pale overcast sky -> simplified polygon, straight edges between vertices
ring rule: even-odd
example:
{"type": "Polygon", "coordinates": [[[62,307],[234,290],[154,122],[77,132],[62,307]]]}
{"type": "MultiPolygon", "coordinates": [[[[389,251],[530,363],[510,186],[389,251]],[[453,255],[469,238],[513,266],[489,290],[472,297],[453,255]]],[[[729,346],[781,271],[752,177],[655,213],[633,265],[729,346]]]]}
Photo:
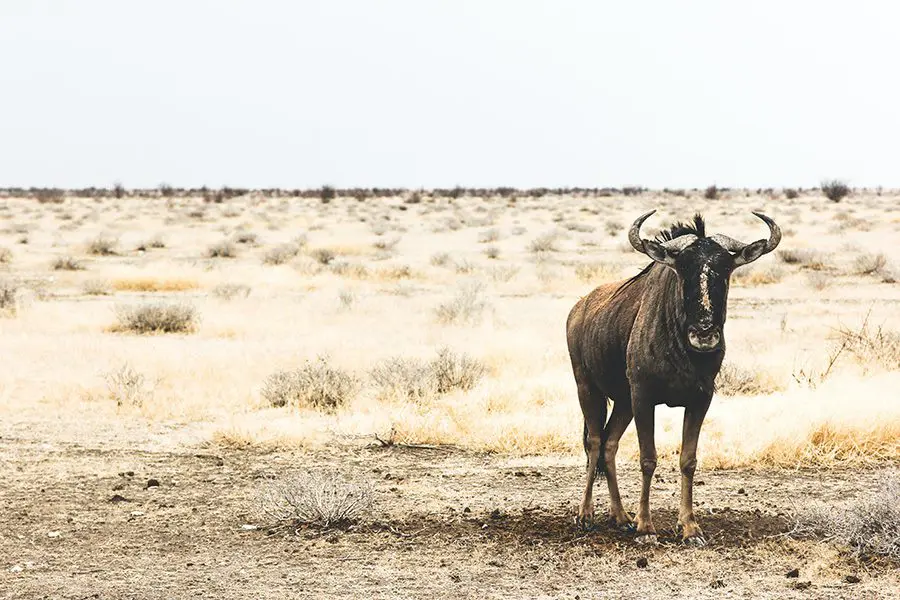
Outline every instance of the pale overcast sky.
{"type": "Polygon", "coordinates": [[[825,177],[842,177],[859,186],[900,186],[900,6],[892,2],[759,1],[749,2],[458,1],[400,0],[243,1],[3,0],[0,4],[0,186],[156,185],[281,187],[346,186],[693,186],[812,186],[825,177]]]}

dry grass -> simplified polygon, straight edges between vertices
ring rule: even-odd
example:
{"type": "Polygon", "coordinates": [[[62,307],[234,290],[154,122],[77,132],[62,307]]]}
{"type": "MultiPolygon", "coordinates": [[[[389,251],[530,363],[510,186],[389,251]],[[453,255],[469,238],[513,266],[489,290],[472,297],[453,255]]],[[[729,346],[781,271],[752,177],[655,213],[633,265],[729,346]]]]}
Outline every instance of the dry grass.
{"type": "Polygon", "coordinates": [[[142,277],[140,278],[131,278],[115,279],[111,281],[109,285],[116,291],[129,292],[180,292],[194,290],[200,286],[196,280],[175,278],[176,279],[169,279],[150,277],[142,277]]]}
{"type": "Polygon", "coordinates": [[[484,285],[478,281],[470,281],[460,284],[455,295],[449,301],[439,304],[436,310],[436,315],[439,322],[445,324],[476,324],[481,321],[484,312],[488,305],[484,297],[484,285]]]}
{"type": "Polygon", "coordinates": [[[792,535],[803,538],[820,538],[838,543],[850,548],[854,556],[864,558],[879,556],[900,560],[900,474],[895,472],[885,477],[875,492],[843,503],[838,507],[820,502],[810,505],[799,507],[794,517],[795,523],[792,535]]]}
{"type": "Polygon", "coordinates": [[[54,259],[54,260],[51,266],[53,270],[72,271],[77,271],[84,270],[85,268],[84,264],[76,258],[71,256],[61,256],[54,259]]]}

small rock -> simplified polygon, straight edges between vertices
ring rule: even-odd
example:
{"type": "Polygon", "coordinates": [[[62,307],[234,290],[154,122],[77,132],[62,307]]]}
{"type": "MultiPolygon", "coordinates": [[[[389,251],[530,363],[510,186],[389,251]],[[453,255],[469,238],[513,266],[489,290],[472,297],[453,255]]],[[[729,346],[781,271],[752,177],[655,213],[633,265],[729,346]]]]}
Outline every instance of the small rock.
{"type": "Polygon", "coordinates": [[[855,575],[849,574],[844,577],[844,582],[850,584],[855,584],[860,582],[860,578],[859,577],[855,575]]]}
{"type": "Polygon", "coordinates": [[[241,526],[241,530],[250,531],[257,530],[258,526],[257,525],[249,524],[245,524],[241,526]]]}
{"type": "Polygon", "coordinates": [[[647,568],[649,563],[647,558],[645,557],[639,557],[636,562],[636,566],[639,568],[647,568]]]}
{"type": "Polygon", "coordinates": [[[695,486],[701,486],[705,485],[705,481],[701,480],[696,480],[694,483],[695,486]]]}
{"type": "Polygon", "coordinates": [[[726,587],[725,586],[725,582],[720,579],[716,579],[710,583],[710,587],[714,589],[718,589],[726,587]]]}
{"type": "Polygon", "coordinates": [[[51,531],[46,535],[50,538],[57,538],[61,535],[60,531],[51,531]]]}
{"type": "Polygon", "coordinates": [[[146,487],[147,489],[160,486],[160,482],[156,479],[152,478],[147,481],[146,487]]]}
{"type": "Polygon", "coordinates": [[[737,493],[740,495],[746,495],[747,492],[746,492],[745,488],[742,487],[738,489],[737,493]]]}
{"type": "Polygon", "coordinates": [[[795,578],[799,577],[799,570],[798,568],[794,568],[786,573],[785,576],[787,578],[795,578]]]}
{"type": "Polygon", "coordinates": [[[24,570],[22,566],[17,564],[11,567],[10,567],[9,571],[13,573],[18,573],[24,570]]]}
{"type": "Polygon", "coordinates": [[[801,582],[795,582],[793,585],[794,589],[800,590],[804,590],[810,588],[812,585],[811,581],[803,581],[801,582]]]}
{"type": "Polygon", "coordinates": [[[526,476],[526,473],[523,471],[515,471],[514,474],[517,477],[522,477],[526,476]]]}
{"type": "Polygon", "coordinates": [[[488,561],[488,565],[496,567],[502,567],[503,563],[495,559],[491,559],[493,560],[488,561]]]}
{"type": "Polygon", "coordinates": [[[501,519],[503,518],[503,514],[501,512],[499,508],[495,508],[490,514],[490,518],[496,520],[501,519]]]}
{"type": "Polygon", "coordinates": [[[471,513],[471,509],[467,506],[463,508],[463,513],[471,513]]]}
{"type": "Polygon", "coordinates": [[[125,474],[125,476],[129,477],[133,477],[134,475],[134,471],[126,471],[125,474]]]}
{"type": "Polygon", "coordinates": [[[145,512],[143,511],[137,510],[130,512],[130,516],[135,517],[139,517],[145,515],[145,512]]]}
{"type": "Polygon", "coordinates": [[[119,494],[115,494],[109,498],[108,502],[114,503],[123,502],[129,502],[130,500],[119,494]]]}

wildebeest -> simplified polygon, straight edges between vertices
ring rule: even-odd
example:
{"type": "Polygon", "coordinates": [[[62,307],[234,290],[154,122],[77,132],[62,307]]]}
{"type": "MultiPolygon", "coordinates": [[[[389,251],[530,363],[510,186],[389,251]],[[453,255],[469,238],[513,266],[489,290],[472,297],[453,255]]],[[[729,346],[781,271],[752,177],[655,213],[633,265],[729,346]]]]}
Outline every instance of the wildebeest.
{"type": "Polygon", "coordinates": [[[577,520],[584,527],[593,523],[592,489],[597,473],[605,471],[610,495],[609,520],[618,527],[632,527],[631,519],[623,507],[617,483],[615,459],[619,441],[633,417],[639,441],[642,486],[635,526],[638,542],[656,542],[656,536],[649,509],[650,486],[657,463],[654,436],[654,416],[656,404],[685,407],[680,460],[681,498],[678,521],[685,543],[703,545],[705,540],[693,513],[692,490],[699,433],[714,391],[714,382],[725,354],[724,326],[730,275],[734,270],[775,249],[781,238],[780,228],[768,216],[754,212],[769,227],[770,237],[746,244],[720,234],[706,236],[704,219],[698,214],[690,224],[676,223],[653,240],[642,239],[639,232],[642,223],[656,211],[650,211],[635,220],[628,235],[631,245],[654,260],[637,275],[625,281],[601,285],[575,304],[567,320],[567,341],[584,420],[584,446],[587,457],[587,481],[577,520]],[[607,402],[612,401],[612,411],[607,422],[607,402]]]}

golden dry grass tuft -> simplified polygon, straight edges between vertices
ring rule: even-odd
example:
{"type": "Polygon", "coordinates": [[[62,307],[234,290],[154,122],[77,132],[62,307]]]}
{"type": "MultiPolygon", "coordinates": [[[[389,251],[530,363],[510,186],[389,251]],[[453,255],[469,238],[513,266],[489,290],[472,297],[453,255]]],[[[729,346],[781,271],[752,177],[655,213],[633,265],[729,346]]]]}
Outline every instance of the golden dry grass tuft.
{"type": "Polygon", "coordinates": [[[142,277],[140,278],[125,278],[115,279],[109,282],[109,286],[116,291],[127,292],[178,292],[195,290],[199,288],[199,284],[196,280],[176,278],[171,279],[152,277],[142,277]]]}

